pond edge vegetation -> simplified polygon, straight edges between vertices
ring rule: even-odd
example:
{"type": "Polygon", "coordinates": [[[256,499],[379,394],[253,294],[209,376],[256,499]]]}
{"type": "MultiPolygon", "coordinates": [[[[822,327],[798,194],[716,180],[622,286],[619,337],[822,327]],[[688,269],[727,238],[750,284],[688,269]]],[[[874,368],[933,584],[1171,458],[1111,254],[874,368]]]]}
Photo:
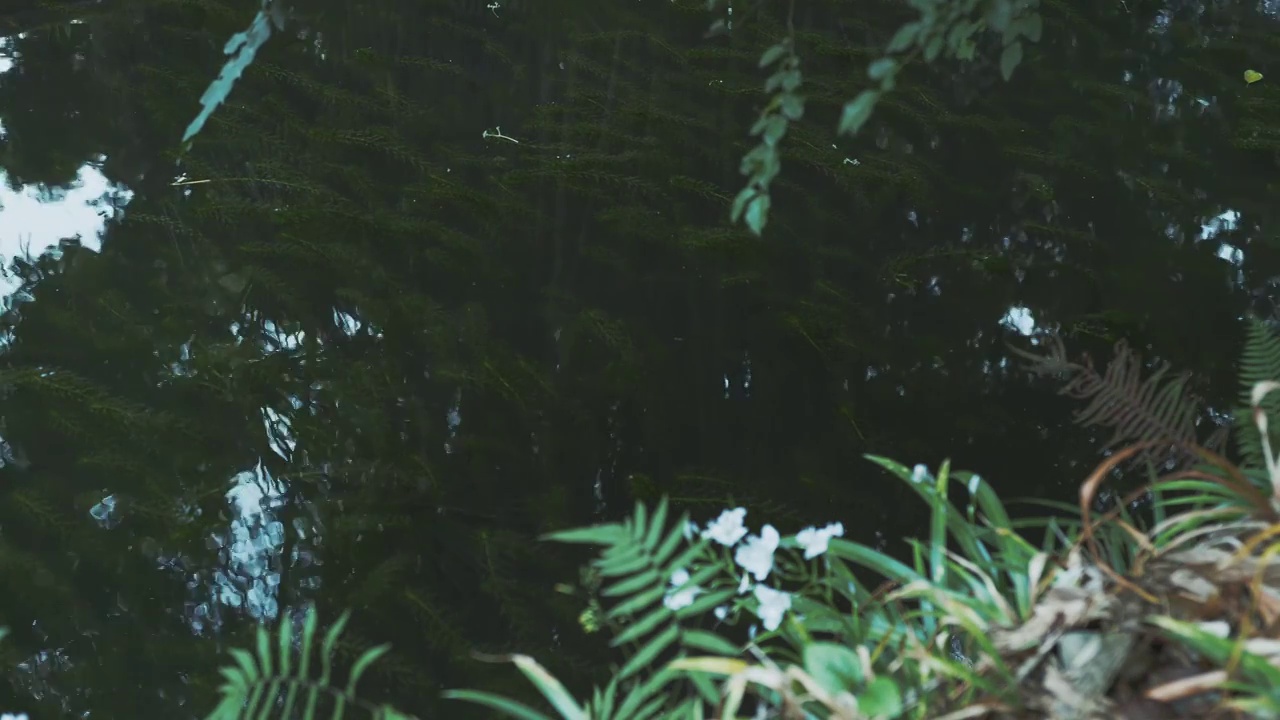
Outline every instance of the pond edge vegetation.
{"type": "MultiPolygon", "coordinates": [[[[1051,513],[1044,518],[1012,520],[991,486],[972,473],[868,457],[912,488],[931,510],[928,540],[910,540],[910,564],[843,537],[839,523],[783,536],[770,525],[751,535],[742,509],[728,510],[704,528],[673,514],[665,499],[651,510],[642,504],[624,521],[550,534],[544,539],[602,547],[586,574],[590,605],[581,618],[584,631],[607,628],[626,659],[607,684],[580,701],[529,655],[480,658],[511,662],[541,691],[554,715],[481,690],[449,690],[444,697],[484,705],[505,716],[527,720],[621,720],[661,718],[739,718],[748,704],[759,718],[946,718],[1280,717],[1280,504],[1280,462],[1270,421],[1280,399],[1280,341],[1264,323],[1251,317],[1239,375],[1244,409],[1235,414],[1240,465],[1201,445],[1153,428],[1174,426],[1180,403],[1159,392],[1183,377],[1162,384],[1163,366],[1143,382],[1130,378],[1125,412],[1112,408],[1111,420],[1139,414],[1150,420],[1142,437],[1116,449],[1081,483],[1078,506],[1042,502],[1051,513]],[[1103,484],[1141,459],[1150,481],[1104,511],[1097,510],[1103,484]],[[1163,447],[1188,459],[1157,475],[1152,452],[1163,447]],[[749,625],[750,641],[737,645],[716,630],[740,623],[749,625]],[[953,503],[957,484],[967,500],[953,503]]],[[[317,700],[325,699],[332,718],[354,709],[366,716],[396,720],[411,716],[356,698],[355,683],[388,646],[373,648],[358,659],[342,687],[330,675],[329,656],[348,615],[331,626],[320,648],[321,672],[314,678],[307,670],[316,618],[306,618],[297,663],[288,622],[276,642],[260,629],[256,655],[233,649],[236,665],[224,668],[223,702],[208,718],[275,717],[316,717],[317,700]]],[[[1113,364],[1138,362],[1121,347],[1113,364]]]]}

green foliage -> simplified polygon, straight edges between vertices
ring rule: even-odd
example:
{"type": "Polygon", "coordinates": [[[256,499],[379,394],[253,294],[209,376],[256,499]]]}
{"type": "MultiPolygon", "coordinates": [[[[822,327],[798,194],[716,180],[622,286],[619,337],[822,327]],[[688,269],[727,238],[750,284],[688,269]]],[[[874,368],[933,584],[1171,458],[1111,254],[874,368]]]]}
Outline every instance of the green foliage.
{"type": "MultiPolygon", "coordinates": [[[[1244,464],[1257,468],[1265,467],[1267,459],[1264,453],[1261,434],[1254,421],[1252,394],[1256,385],[1280,377],[1280,338],[1261,320],[1253,316],[1248,317],[1246,342],[1239,366],[1240,408],[1234,415],[1236,430],[1237,449],[1244,464]]],[[[1269,393],[1261,400],[1260,411],[1268,417],[1280,417],[1280,393],[1269,393]]],[[[1273,428],[1269,432],[1270,447],[1280,447],[1280,436],[1273,428]]]]}
{"type": "Polygon", "coordinates": [[[284,9],[280,0],[262,0],[262,8],[248,29],[235,35],[227,42],[223,53],[231,57],[224,65],[219,75],[209,86],[201,98],[202,111],[189,123],[181,141],[185,148],[189,148],[189,143],[200,131],[215,109],[225,101],[243,72],[251,65],[257,52],[270,38],[273,24],[278,31],[284,29],[284,9]]]}
{"type": "Polygon", "coordinates": [[[604,586],[599,594],[618,603],[605,614],[606,621],[618,622],[626,620],[628,627],[611,641],[614,646],[636,643],[637,647],[629,662],[618,672],[619,679],[624,680],[651,664],[655,658],[674,646],[702,649],[710,647],[731,648],[731,644],[716,635],[681,627],[681,620],[693,617],[732,598],[736,592],[731,588],[718,588],[703,594],[687,606],[673,610],[663,599],[700,586],[716,577],[716,568],[708,567],[691,574],[682,583],[674,584],[673,579],[697,560],[707,557],[709,541],[701,539],[678,553],[689,522],[687,514],[668,526],[668,503],[664,498],[650,518],[644,505],[637,503],[634,517],[618,523],[553,533],[546,538],[556,541],[606,546],[593,565],[602,577],[617,580],[604,586]]]}
{"type": "MultiPolygon", "coordinates": [[[[653,696],[657,681],[690,680],[722,717],[736,717],[751,685],[765,711],[786,708],[819,718],[927,718],[993,703],[1023,709],[1027,696],[1018,693],[1033,662],[1016,669],[1006,658],[1040,656],[1035,649],[1048,640],[1025,630],[1053,614],[1064,620],[1051,589],[1062,588],[1078,603],[1080,587],[1102,587],[1099,568],[1080,565],[1079,542],[1118,571],[1127,572],[1140,552],[1158,553],[1247,515],[1247,498],[1233,491],[1226,465],[1209,465],[1191,474],[1166,478],[1156,485],[1157,511],[1153,520],[1135,519],[1122,505],[1119,523],[1087,528],[1051,518],[1035,520],[1046,533],[1043,548],[1021,537],[994,491],[976,475],[952,472],[945,461],[935,477],[923,465],[911,469],[882,457],[868,457],[915,491],[931,509],[928,540],[912,542],[914,562],[906,565],[873,548],[833,537],[811,552],[813,528],[781,541],[778,550],[806,546],[806,559],[821,556],[813,582],[788,595],[789,623],[756,639],[759,664],[739,658],[736,647],[707,647],[712,655],[675,658],[636,691],[633,707],[653,696]],[[869,593],[854,571],[858,566],[889,582],[889,592],[869,593]],[[953,483],[968,492],[968,504],[962,509],[950,500],[953,483]],[[707,692],[707,677],[723,678],[723,693],[707,692]],[[1149,530],[1150,538],[1134,539],[1135,530],[1149,530]]],[[[728,545],[738,542],[738,533],[706,533],[678,556],[686,517],[671,531],[663,530],[668,508],[664,499],[649,519],[642,504],[627,522],[551,534],[551,539],[606,546],[595,566],[602,575],[623,578],[602,593],[623,599],[611,614],[617,620],[673,597],[667,576],[701,557],[707,564],[673,591],[678,594],[721,575],[733,578],[752,552],[742,545],[733,559],[707,556],[708,535],[728,545]]],[[[1238,668],[1241,693],[1227,700],[1234,708],[1275,710],[1277,675],[1265,657],[1241,650],[1239,643],[1169,617],[1152,616],[1152,625],[1215,663],[1238,668]]],[[[619,714],[578,704],[555,678],[525,655],[511,658],[564,720],[655,716],[619,714]]],[[[642,644],[597,699],[614,696],[619,680],[657,663],[660,651],[675,641],[674,635],[642,644]]],[[[551,720],[546,714],[486,692],[450,691],[448,697],[479,703],[522,720],[551,720]]],[[[1252,324],[1247,375],[1256,378],[1275,357],[1262,347],[1264,326],[1252,324]]],[[[624,627],[619,639],[647,636],[667,618],[654,609],[624,627]]],[[[780,553],[776,577],[805,580],[807,574],[780,553]]],[[[1091,699],[1107,691],[1086,673],[1071,682],[1091,699]]],[[[1116,644],[1098,662],[1112,663],[1126,651],[1117,636],[1103,635],[1104,642],[1116,644]]],[[[702,717],[692,700],[664,717],[702,717]]],[[[730,599],[718,596],[713,602],[695,603],[701,613],[730,599]]],[[[1086,483],[1082,503],[1097,488],[1086,483]]],[[[1264,394],[1252,387],[1251,404],[1264,394]]],[[[642,707],[658,709],[660,697],[642,707]]],[[[750,584],[742,574],[741,590],[750,584]]]]}
{"type": "Polygon", "coordinates": [[[731,220],[736,223],[742,217],[753,233],[760,236],[767,222],[771,201],[769,192],[773,179],[779,174],[781,165],[778,145],[786,134],[789,122],[799,121],[804,115],[804,98],[799,92],[802,81],[799,58],[794,51],[794,38],[788,37],[766,50],[759,60],[760,68],[776,68],[765,84],[765,93],[774,93],[751,130],[751,135],[760,137],[760,143],[741,160],[740,173],[748,177],[748,185],[736,196],[731,209],[731,220]]]}
{"type": "Polygon", "coordinates": [[[320,672],[312,678],[310,667],[317,623],[316,614],[313,609],[308,611],[302,626],[299,651],[296,660],[291,621],[286,617],[281,620],[276,646],[264,627],[259,627],[257,633],[256,656],[243,649],[233,648],[230,652],[237,663],[221,669],[226,681],[221,688],[222,702],[207,716],[207,720],[238,720],[252,718],[260,720],[301,718],[312,720],[322,711],[335,720],[343,719],[350,708],[357,708],[376,720],[411,720],[387,705],[374,705],[359,698],[355,690],[358,681],[371,664],[388,651],[389,644],[367,649],[353,664],[345,687],[335,688],[332,676],[332,664],[336,643],[349,618],[349,612],[343,614],[328,630],[319,648],[320,672]]]}
{"type": "MultiPolygon", "coordinates": [[[[1024,57],[1023,40],[1039,42],[1044,25],[1038,10],[1039,0],[913,0],[910,4],[921,13],[919,19],[902,25],[888,43],[885,55],[870,62],[866,76],[879,87],[866,89],[845,103],[838,125],[838,135],[857,135],[870,118],[881,99],[896,88],[900,70],[919,57],[929,64],[940,56],[968,61],[974,59],[978,34],[987,29],[1001,36],[1000,74],[1007,82],[1024,57]]],[[[805,101],[799,90],[803,81],[790,14],[794,12],[794,1],[788,11],[789,35],[764,51],[759,60],[759,68],[774,68],[765,85],[765,92],[773,94],[750,133],[761,141],[742,158],[740,171],[749,180],[735,198],[730,212],[733,223],[743,219],[750,230],[759,236],[767,223],[771,203],[770,188],[781,167],[778,144],[786,134],[788,125],[803,118],[805,101]]],[[[715,21],[708,35],[732,31],[726,21],[715,21]]],[[[707,0],[708,10],[715,10],[721,0],[707,0]]]]}
{"type": "MultiPolygon", "coordinates": [[[[938,664],[972,686],[954,701],[956,706],[977,692],[994,692],[1001,683],[976,676],[963,662],[930,659],[931,650],[953,634],[971,643],[973,650],[995,655],[987,637],[989,628],[1016,623],[1029,615],[1046,565],[1044,552],[1010,531],[1010,519],[991,488],[970,473],[951,473],[945,463],[936,479],[921,467],[913,470],[883,458],[871,458],[925,498],[933,517],[929,542],[917,546],[916,561],[910,566],[862,544],[834,538],[816,566],[793,556],[804,533],[781,540],[776,576],[802,580],[802,587],[791,594],[792,621],[755,639],[773,659],[799,658],[803,669],[817,685],[805,706],[814,710],[827,697],[832,705],[848,701],[869,714],[891,718],[918,715],[926,699],[937,709],[930,694],[938,664]],[[854,568],[870,570],[901,588],[886,598],[867,589],[854,568]],[[952,483],[969,490],[969,504],[961,509],[950,502],[947,492],[952,483]],[[861,648],[900,648],[895,652],[866,656],[861,648]],[[958,556],[947,551],[949,542],[960,548],[958,556]],[[904,612],[904,604],[918,606],[919,610],[904,612]],[[855,607],[854,616],[838,608],[855,607]]],[[[601,593],[620,602],[608,614],[621,623],[615,644],[644,637],[604,691],[596,691],[594,703],[583,707],[566,698],[562,687],[523,656],[512,659],[565,719],[655,717],[654,713],[625,714],[599,702],[617,693],[620,681],[660,663],[661,650],[674,644],[682,633],[672,624],[673,612],[658,606],[672,597],[709,583],[713,588],[673,614],[676,619],[692,619],[720,606],[720,617],[731,617],[744,606],[764,615],[763,605],[734,598],[749,581],[728,555],[707,554],[707,537],[684,542],[686,517],[666,531],[666,500],[648,517],[643,506],[626,522],[551,534],[550,539],[606,546],[594,564],[602,575],[621,578],[601,593]],[[692,572],[685,583],[669,585],[669,575],[688,564],[692,572]],[[726,602],[736,609],[723,612],[726,602]],[[726,589],[716,593],[717,581],[726,589]]],[[[698,717],[695,711],[719,705],[722,697],[705,683],[708,677],[738,678],[750,667],[735,646],[703,633],[697,642],[684,642],[685,649],[712,653],[700,658],[683,653],[634,689],[622,707],[660,708],[658,689],[671,694],[681,680],[698,691],[661,717],[698,717]]],[[[514,717],[546,720],[546,715],[486,693],[452,690],[447,696],[484,704],[514,717]]],[[[771,663],[754,680],[774,690],[761,699],[772,707],[787,701],[794,675],[771,675],[771,663]]],[[[743,687],[733,680],[721,711],[732,718],[743,698],[743,687]]],[[[1011,688],[1013,670],[1002,667],[1011,688]]],[[[762,585],[764,597],[777,592],[762,585]]]]}

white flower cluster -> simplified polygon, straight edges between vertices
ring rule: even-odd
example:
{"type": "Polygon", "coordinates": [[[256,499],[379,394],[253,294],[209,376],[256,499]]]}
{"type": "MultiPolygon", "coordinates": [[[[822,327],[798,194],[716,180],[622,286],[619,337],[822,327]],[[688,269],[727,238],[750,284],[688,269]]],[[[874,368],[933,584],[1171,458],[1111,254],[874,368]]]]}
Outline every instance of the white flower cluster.
{"type": "MultiPolygon", "coordinates": [[[[776,630],[792,603],[791,594],[762,584],[773,570],[774,555],[782,540],[777,530],[769,523],[763,527],[759,536],[749,535],[744,523],[746,509],[740,507],[725,511],[700,532],[696,524],[690,523],[685,534],[690,540],[696,534],[727,547],[736,547],[733,561],[744,570],[738,590],[741,595],[751,590],[759,604],[757,614],[768,631],[776,630]]],[[[826,551],[831,538],[843,536],[844,530],[842,523],[832,523],[823,528],[808,527],[796,534],[795,542],[804,549],[805,560],[816,558],[826,551]]],[[[688,570],[680,569],[673,573],[671,580],[672,589],[663,602],[669,609],[678,610],[691,604],[703,590],[695,585],[687,585],[690,577],[688,570]]],[[[728,608],[722,606],[715,609],[716,616],[721,619],[727,616],[728,608]]]]}

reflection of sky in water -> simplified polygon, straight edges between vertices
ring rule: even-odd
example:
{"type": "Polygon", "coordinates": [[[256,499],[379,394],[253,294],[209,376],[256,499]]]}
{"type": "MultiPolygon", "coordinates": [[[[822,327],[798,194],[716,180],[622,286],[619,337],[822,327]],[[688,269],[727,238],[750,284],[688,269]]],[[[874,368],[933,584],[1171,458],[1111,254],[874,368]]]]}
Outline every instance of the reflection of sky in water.
{"type": "MultiPolygon", "coordinates": [[[[1012,306],[1000,320],[1000,324],[1006,328],[1026,337],[1032,337],[1045,331],[1039,328],[1031,310],[1023,306],[1012,306]]],[[[1238,228],[1240,216],[1238,211],[1228,210],[1212,218],[1202,225],[1199,241],[1213,241],[1219,233],[1232,231],[1238,228]]],[[[1220,242],[1216,255],[1237,268],[1242,266],[1244,259],[1244,251],[1237,246],[1226,242],[1220,242]]],[[[1243,274],[1238,270],[1234,282],[1243,282],[1243,274]]]]}
{"type": "MultiPolygon", "coordinates": [[[[278,611],[276,596],[278,555],[283,546],[284,528],[271,512],[281,504],[282,487],[260,463],[255,467],[238,473],[229,479],[228,503],[234,510],[228,529],[208,538],[209,547],[224,550],[225,566],[210,573],[189,574],[188,585],[194,599],[187,611],[196,632],[217,624],[218,609],[209,603],[245,609],[253,617],[273,617],[278,611]]],[[[35,256],[58,247],[60,240],[79,237],[82,247],[100,252],[105,222],[113,215],[112,197],[127,203],[133,194],[126,188],[110,183],[99,169],[105,157],[81,166],[74,184],[52,190],[29,186],[10,190],[8,175],[0,168],[0,264],[6,267],[14,257],[35,256]]],[[[287,419],[269,408],[264,408],[264,420],[275,451],[292,446],[287,419]]],[[[122,510],[115,495],[108,495],[89,512],[104,530],[119,524],[122,510]]],[[[6,274],[0,277],[0,296],[7,305],[36,300],[29,295],[15,296],[19,280],[6,274]]],[[[12,69],[11,40],[0,37],[0,74],[12,69]]],[[[183,566],[179,558],[159,557],[160,564],[176,569],[183,566]]],[[[338,322],[356,324],[354,318],[343,318],[338,322]]],[[[0,452],[0,464],[11,457],[0,452]]],[[[0,124],[0,139],[6,134],[0,124]]]]}

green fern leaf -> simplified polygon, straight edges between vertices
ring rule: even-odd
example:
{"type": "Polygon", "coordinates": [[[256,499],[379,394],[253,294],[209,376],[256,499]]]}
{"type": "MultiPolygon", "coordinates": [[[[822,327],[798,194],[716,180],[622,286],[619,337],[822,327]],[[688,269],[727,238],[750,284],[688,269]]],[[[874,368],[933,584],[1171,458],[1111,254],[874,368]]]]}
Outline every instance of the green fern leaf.
{"type": "Polygon", "coordinates": [[[309,673],[312,644],[317,627],[316,611],[310,610],[304,620],[301,638],[301,650],[296,673],[292,671],[293,640],[291,623],[287,620],[282,621],[277,643],[273,644],[266,628],[258,627],[256,642],[256,655],[237,647],[229,651],[236,664],[222,667],[221,672],[226,681],[220,688],[222,700],[205,720],[240,720],[250,718],[262,720],[293,718],[299,716],[294,711],[300,693],[305,695],[305,707],[300,717],[310,720],[316,717],[321,698],[327,698],[332,707],[329,717],[341,720],[350,707],[364,711],[361,716],[384,720],[412,720],[407,716],[385,705],[374,705],[358,698],[355,693],[357,682],[371,665],[390,649],[386,644],[367,650],[356,660],[342,689],[332,687],[332,659],[337,641],[350,616],[348,610],[327,631],[320,648],[322,670],[318,678],[312,678],[309,673]]]}
{"type": "MultiPolygon", "coordinates": [[[[1251,315],[1247,322],[1247,333],[1245,347],[1240,361],[1239,378],[1241,390],[1241,408],[1235,412],[1235,425],[1237,444],[1243,466],[1261,468],[1266,466],[1259,430],[1253,420],[1251,393],[1256,383],[1280,379],[1280,338],[1262,321],[1251,315]]],[[[1270,393],[1261,401],[1261,407],[1268,417],[1276,417],[1280,412],[1280,394],[1270,393]]],[[[1270,439],[1273,447],[1277,446],[1277,433],[1272,429],[1270,439]]]]}

